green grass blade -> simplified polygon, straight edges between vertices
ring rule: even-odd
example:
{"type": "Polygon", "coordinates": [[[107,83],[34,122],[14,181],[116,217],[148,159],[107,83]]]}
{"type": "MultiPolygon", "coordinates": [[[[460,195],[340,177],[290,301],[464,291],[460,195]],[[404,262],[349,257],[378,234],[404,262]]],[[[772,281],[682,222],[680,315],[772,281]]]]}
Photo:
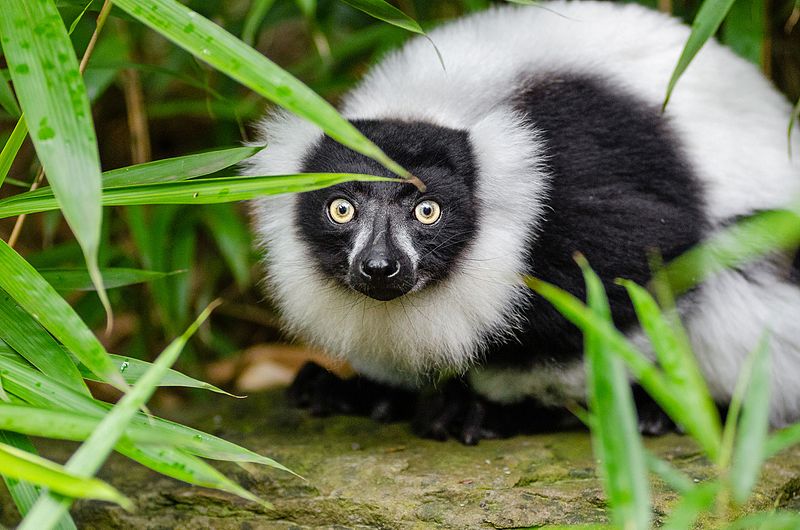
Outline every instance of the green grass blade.
{"type": "Polygon", "coordinates": [[[115,5],[205,62],[286,109],[316,124],[335,140],[366,156],[374,159],[401,177],[410,178],[410,174],[390,158],[346,120],[328,103],[293,76],[217,25],[174,0],[116,0],[115,5]]]}
{"type": "MultiPolygon", "coordinates": [[[[136,385],[130,389],[108,413],[89,437],[70,458],[65,466],[65,470],[85,477],[94,476],[124,433],[126,426],[133,420],[140,408],[146,404],[159,382],[171,365],[175,362],[186,343],[203,322],[209,317],[212,308],[208,307],[197,319],[182,336],[170,343],[136,385]]],[[[20,530],[31,529],[51,529],[72,504],[72,499],[48,495],[40,498],[20,526],[20,530]]]]}
{"type": "Polygon", "coordinates": [[[766,211],[747,218],[728,228],[717,233],[706,242],[702,243],[670,262],[663,270],[673,291],[680,294],[699,284],[717,272],[744,264],[769,252],[795,249],[800,243],[800,202],[796,202],[791,209],[766,211]]]}
{"type": "Polygon", "coordinates": [[[709,38],[715,34],[733,4],[735,0],[704,0],[692,24],[692,30],[670,79],[663,106],[665,108],[679,79],[688,67],[692,60],[709,38]]]}
{"type": "MultiPolygon", "coordinates": [[[[560,313],[584,332],[588,331],[598,333],[609,342],[610,346],[624,361],[634,377],[647,392],[662,408],[671,417],[681,417],[682,402],[674,395],[673,389],[658,368],[633,346],[623,334],[610,324],[594,317],[593,313],[579,300],[572,295],[553,285],[534,278],[529,277],[524,280],[528,286],[551,303],[560,313]]],[[[693,425],[685,425],[687,431],[692,435],[711,458],[716,461],[719,451],[718,440],[706,438],[704,429],[698,429],[693,425]]]]}
{"type": "Polygon", "coordinates": [[[721,488],[719,482],[710,482],[697,486],[692,490],[684,494],[676,505],[670,510],[670,514],[662,528],[665,530],[683,530],[690,529],[695,527],[695,522],[702,513],[710,511],[717,499],[721,488]]]}
{"type": "Polygon", "coordinates": [[[24,117],[20,117],[10,136],[0,152],[0,186],[4,182],[21,146],[27,136],[27,126],[24,117]]]}
{"type": "Polygon", "coordinates": [[[43,328],[27,313],[15,303],[5,291],[0,290],[0,338],[22,356],[45,374],[60,381],[65,385],[88,396],[89,392],[78,369],[70,357],[49,333],[43,328]]]}
{"type": "Polygon", "coordinates": [[[252,4],[245,18],[241,40],[249,46],[255,46],[258,31],[271,7],[275,2],[275,0],[253,0],[252,4]]]}
{"type": "MultiPolygon", "coordinates": [[[[629,382],[622,361],[614,355],[611,345],[604,336],[592,330],[584,332],[589,404],[593,420],[591,424],[593,444],[604,482],[604,487],[616,526],[627,529],[650,529],[650,500],[644,450],[637,426],[636,413],[629,382]]],[[[611,324],[611,313],[604,288],[599,278],[581,256],[579,262],[583,271],[587,289],[587,302],[595,319],[611,324]]]]}
{"type": "MultiPolygon", "coordinates": [[[[237,397],[209,383],[195,379],[176,370],[170,369],[166,373],[160,382],[158,386],[168,386],[194,388],[206,390],[233,397],[237,397]]],[[[110,356],[115,364],[119,367],[119,372],[128,384],[133,384],[137,382],[150,367],[151,363],[133,358],[111,354],[110,356]]],[[[89,380],[98,381],[98,379],[90,370],[80,363],[78,369],[83,377],[89,380]]]]}
{"type": "Polygon", "coordinates": [[[15,118],[19,118],[21,116],[21,112],[15,96],[9,85],[9,81],[4,71],[0,69],[0,106],[10,115],[15,118]]]}
{"type": "MultiPolygon", "coordinates": [[[[102,268],[100,271],[106,288],[111,289],[154,281],[170,275],[182,273],[184,271],[178,271],[170,273],[128,268],[102,268]]],[[[88,271],[84,269],[39,269],[40,275],[58,291],[91,291],[95,289],[88,271]]]]}
{"type": "Polygon", "coordinates": [[[646,290],[632,281],[619,281],[626,289],[633,304],[640,324],[649,338],[659,363],[673,389],[674,394],[682,403],[680,416],[671,418],[678,424],[687,427],[691,425],[691,432],[695,433],[702,432],[702,438],[709,445],[716,445],[715,453],[719,454],[722,432],[721,422],[716,406],[695,359],[688,339],[673,307],[669,318],[663,313],[656,302],[646,290]]]}
{"type": "MultiPolygon", "coordinates": [[[[103,206],[115,206],[157,204],[210,204],[232,202],[254,199],[260,196],[308,191],[319,189],[354,180],[380,182],[390,182],[399,180],[367,175],[328,173],[309,173],[284,176],[248,176],[200,179],[182,182],[172,182],[111,188],[103,190],[102,201],[103,206]]],[[[0,201],[0,218],[18,215],[22,213],[31,213],[54,210],[58,207],[53,197],[39,196],[27,197],[23,194],[5,199],[0,201]]]]}
{"type": "MultiPolygon", "coordinates": [[[[20,515],[25,516],[41,493],[41,488],[34,484],[3,475],[3,479],[13,500],[19,511],[20,515]]],[[[0,431],[0,442],[28,452],[35,455],[37,451],[27,436],[21,435],[16,433],[0,431]]],[[[69,514],[66,514],[56,526],[57,530],[76,530],[76,526],[69,514]]]]}
{"type": "Polygon", "coordinates": [[[4,16],[0,17],[0,36],[20,103],[25,114],[37,153],[66,220],[83,250],[88,268],[97,287],[99,296],[110,317],[111,311],[98,268],[98,256],[102,218],[101,203],[101,174],[99,156],[89,101],[71,42],[60,16],[52,0],[7,0],[4,4],[4,16]]]}
{"type": "Polygon", "coordinates": [[[769,458],[788,448],[798,444],[800,444],[800,423],[799,423],[779,430],[772,434],[767,443],[765,449],[765,457],[769,458]]]}
{"type": "MultiPolygon", "coordinates": [[[[85,498],[114,502],[128,508],[132,508],[132,503],[114,488],[99,479],[87,478],[71,473],[65,468],[48,460],[6,444],[0,443],[0,472],[5,475],[39,485],[47,488],[53,492],[75,498],[85,498]]],[[[59,514],[59,518],[54,520],[48,528],[55,526],[63,514],[59,514]]],[[[35,504],[30,514],[35,513],[35,504]]]]}
{"type": "Polygon", "coordinates": [[[126,388],[126,384],[119,375],[105,349],[92,332],[72,308],[36,270],[4,242],[0,241],[0,287],[8,293],[31,316],[74,354],[100,378],[121,388],[126,388]]]}
{"type": "Polygon", "coordinates": [[[770,379],[771,367],[768,342],[765,338],[754,352],[752,359],[752,364],[748,363],[750,370],[743,368],[740,377],[746,377],[748,381],[742,404],[741,418],[737,427],[730,478],[734,499],[741,505],[747,500],[759,476],[766,453],[765,449],[769,429],[770,379]]]}
{"type": "Polygon", "coordinates": [[[424,34],[424,32],[417,22],[395,7],[383,0],[340,0],[343,2],[377,19],[418,34],[424,34]]]}

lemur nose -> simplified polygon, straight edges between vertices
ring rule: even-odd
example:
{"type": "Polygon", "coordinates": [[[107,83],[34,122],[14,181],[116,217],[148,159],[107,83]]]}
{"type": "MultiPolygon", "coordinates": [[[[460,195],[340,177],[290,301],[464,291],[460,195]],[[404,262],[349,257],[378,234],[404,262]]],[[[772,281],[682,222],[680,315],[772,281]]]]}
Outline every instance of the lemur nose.
{"type": "Polygon", "coordinates": [[[384,256],[378,257],[369,257],[362,261],[360,265],[360,273],[368,279],[384,279],[391,278],[399,273],[400,269],[400,265],[399,261],[388,258],[384,256]]]}

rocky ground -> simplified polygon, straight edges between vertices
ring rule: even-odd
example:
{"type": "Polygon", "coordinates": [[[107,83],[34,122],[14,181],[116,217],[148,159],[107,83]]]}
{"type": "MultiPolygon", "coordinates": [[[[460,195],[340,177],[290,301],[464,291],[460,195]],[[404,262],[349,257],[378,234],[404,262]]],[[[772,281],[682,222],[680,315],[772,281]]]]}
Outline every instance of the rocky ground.
{"type": "MultiPolygon", "coordinates": [[[[604,522],[607,515],[602,491],[595,472],[588,433],[570,432],[482,442],[476,447],[464,447],[455,442],[442,443],[414,438],[405,424],[379,425],[365,419],[342,417],[312,420],[306,413],[288,408],[280,392],[270,392],[243,400],[212,396],[202,407],[191,411],[188,423],[275,458],[305,477],[306,481],[270,468],[258,468],[251,472],[234,465],[221,465],[222,470],[252,491],[275,504],[272,511],[230,495],[191,486],[168,479],[115,455],[100,474],[134,500],[138,509],[131,514],[109,503],[79,502],[72,512],[80,528],[215,529],[510,529],[562,524],[604,522]]],[[[751,509],[777,505],[800,510],[800,447],[778,456],[768,464],[751,509]]],[[[676,435],[647,440],[649,448],[699,481],[710,475],[710,465],[687,438],[676,435]]],[[[657,519],[676,497],[657,480],[654,494],[657,519]]],[[[71,448],[48,442],[39,444],[46,455],[64,458],[71,448]]],[[[0,523],[14,525],[15,513],[3,491],[0,523]]]]}

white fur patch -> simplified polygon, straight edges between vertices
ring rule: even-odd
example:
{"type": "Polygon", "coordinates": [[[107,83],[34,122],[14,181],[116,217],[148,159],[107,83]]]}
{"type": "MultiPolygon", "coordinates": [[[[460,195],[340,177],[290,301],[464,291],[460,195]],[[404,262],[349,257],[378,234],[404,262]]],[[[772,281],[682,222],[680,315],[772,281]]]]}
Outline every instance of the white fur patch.
{"type": "Polygon", "coordinates": [[[500,403],[512,403],[521,401],[528,397],[535,396],[541,405],[559,407],[571,401],[580,403],[586,400],[586,380],[584,362],[576,361],[567,366],[559,364],[541,365],[523,370],[509,368],[477,367],[470,370],[468,375],[470,384],[475,391],[490,400],[500,403]]]}

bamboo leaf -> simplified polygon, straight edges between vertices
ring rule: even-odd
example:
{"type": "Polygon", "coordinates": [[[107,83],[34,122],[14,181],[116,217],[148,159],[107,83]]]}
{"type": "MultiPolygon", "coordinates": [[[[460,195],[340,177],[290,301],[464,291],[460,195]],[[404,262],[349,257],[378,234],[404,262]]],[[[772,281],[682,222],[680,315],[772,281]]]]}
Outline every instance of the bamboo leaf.
{"type": "MultiPolygon", "coordinates": [[[[32,483],[3,475],[3,479],[16,506],[22,516],[26,515],[41,493],[41,488],[32,483]]],[[[28,437],[16,433],[0,431],[0,442],[17,448],[32,454],[36,454],[36,449],[30,441],[28,437]]],[[[76,526],[68,513],[59,523],[56,528],[59,530],[76,530],[76,526]]]]}
{"type": "Polygon", "coordinates": [[[111,311],[98,268],[98,256],[102,218],[100,184],[101,176],[98,150],[89,102],[72,45],[60,16],[52,0],[7,0],[4,4],[4,16],[0,17],[0,36],[20,103],[31,128],[31,137],[64,216],[83,250],[88,269],[98,290],[98,294],[110,318],[111,311]]]}
{"type": "MultiPolygon", "coordinates": [[[[169,368],[176,360],[188,340],[208,317],[213,308],[209,306],[195,321],[184,334],[170,343],[136,385],[130,389],[104,417],[92,434],[69,459],[64,469],[83,477],[89,477],[95,474],[123,435],[127,426],[149,399],[161,379],[169,368]]],[[[51,529],[72,504],[72,499],[49,494],[39,499],[21,525],[19,529],[51,529]]]]}
{"type": "Polygon", "coordinates": [[[4,70],[0,70],[0,106],[9,114],[14,118],[18,118],[21,116],[21,112],[15,96],[9,85],[9,81],[4,70]]]}
{"type": "MultiPolygon", "coordinates": [[[[208,204],[232,202],[252,199],[265,195],[310,191],[354,180],[362,181],[389,182],[399,180],[367,175],[328,173],[309,173],[284,176],[248,176],[200,179],[183,182],[173,182],[137,185],[107,189],[103,190],[102,201],[103,206],[114,206],[156,204],[208,204]]],[[[58,205],[52,197],[40,196],[28,196],[21,194],[0,200],[0,218],[22,214],[54,210],[58,205]]]]}
{"type": "Polygon", "coordinates": [[[396,26],[418,34],[424,34],[424,32],[416,21],[395,7],[383,0],[340,0],[343,2],[375,18],[396,26]]]}
{"type": "Polygon", "coordinates": [[[787,427],[773,433],[767,443],[765,450],[765,456],[768,458],[775,455],[784,450],[795,445],[800,444],[800,423],[787,427]]]}
{"type": "Polygon", "coordinates": [[[709,482],[695,487],[690,491],[684,494],[672,510],[663,527],[666,530],[683,530],[695,527],[695,522],[701,513],[707,512],[712,508],[718,497],[721,487],[718,482],[709,482]]]}
{"type": "Polygon", "coordinates": [[[0,338],[43,373],[53,378],[61,381],[65,385],[88,396],[89,392],[78,369],[70,357],[51,335],[34,320],[30,315],[17,305],[5,291],[0,290],[0,338]]]}
{"type": "MultiPolygon", "coordinates": [[[[163,272],[125,268],[105,268],[100,270],[106,288],[110,289],[133,285],[152,281],[176,274],[180,274],[185,271],[163,272]]],[[[58,291],[90,291],[95,289],[88,271],[84,269],[39,269],[40,275],[58,291]]]]}
{"type": "Polygon", "coordinates": [[[706,41],[715,34],[733,4],[735,0],[704,0],[692,24],[692,30],[670,79],[663,105],[665,109],[679,79],[706,41]]]}
{"type": "MultiPolygon", "coordinates": [[[[229,393],[209,383],[196,379],[170,368],[160,382],[158,386],[165,386],[184,387],[201,389],[227,395],[233,397],[240,397],[229,393]]],[[[135,384],[150,367],[151,363],[130,357],[109,354],[113,361],[118,367],[120,373],[128,384],[135,384]]],[[[83,377],[90,380],[98,381],[98,378],[89,370],[84,365],[80,364],[78,369],[83,377]]]]}
{"type": "MultiPolygon", "coordinates": [[[[636,413],[632,394],[623,363],[614,353],[612,344],[601,334],[587,329],[584,333],[589,405],[593,420],[590,424],[595,455],[599,461],[606,492],[616,526],[620,528],[645,530],[650,528],[650,500],[644,450],[637,426],[636,413]]],[[[582,256],[578,260],[583,272],[587,290],[587,303],[594,318],[609,325],[613,325],[605,290],[598,276],[592,271],[582,256]]]]}
{"type": "MultiPolygon", "coordinates": [[[[682,402],[675,396],[671,387],[666,379],[656,366],[632,345],[625,336],[613,326],[594,317],[592,312],[574,296],[553,285],[528,276],[524,281],[528,286],[551,303],[561,314],[584,332],[589,331],[597,333],[610,343],[610,347],[623,359],[634,377],[648,393],[670,417],[681,417],[682,402]]],[[[711,459],[716,461],[719,456],[719,439],[707,437],[707,428],[688,423],[685,428],[694,437],[711,459]]]]}
{"type": "Polygon", "coordinates": [[[764,43],[768,36],[767,32],[766,9],[764,0],[737,0],[732,5],[723,26],[722,37],[723,43],[730,47],[738,54],[756,65],[763,66],[764,58],[764,43]]]}
{"type": "Polygon", "coordinates": [[[100,378],[121,388],[126,388],[126,385],[116,370],[107,353],[96,337],[72,308],[36,270],[4,242],[0,241],[0,287],[8,293],[31,316],[65,346],[100,378]]]}
{"type": "Polygon", "coordinates": [[[666,461],[646,451],[646,460],[648,468],[651,472],[657,475],[671,488],[682,495],[689,493],[696,487],[690,478],[680,471],[675,468],[666,461]]]}
{"type": "Polygon", "coordinates": [[[217,25],[174,0],[116,0],[115,5],[205,62],[286,109],[316,124],[335,140],[366,156],[374,159],[401,177],[412,178],[409,172],[397,164],[346,120],[329,104],[305,85],[262,55],[217,25]]]}
{"type": "Polygon", "coordinates": [[[748,515],[728,525],[724,530],[751,530],[755,528],[759,530],[795,530],[800,527],[800,514],[786,511],[772,511],[768,512],[762,512],[748,515]]]}
{"type": "Polygon", "coordinates": [[[730,476],[732,490],[736,501],[741,504],[747,500],[759,476],[766,453],[765,449],[769,428],[770,382],[771,367],[768,343],[766,337],[752,355],[752,362],[745,365],[740,376],[746,378],[746,389],[742,403],[742,414],[736,430],[736,439],[730,476]]]}
{"type": "Polygon", "coordinates": [[[251,266],[251,236],[247,227],[234,207],[229,204],[220,204],[207,206],[202,219],[208,227],[221,254],[232,274],[240,290],[244,291],[250,282],[251,266]]]}
{"type": "MultiPolygon", "coordinates": [[[[53,492],[75,498],[84,498],[109,501],[119,504],[129,510],[133,504],[114,488],[101,480],[83,477],[69,472],[66,468],[40,457],[0,442],[0,471],[4,475],[46,487],[53,492]]],[[[54,519],[52,524],[48,528],[55,526],[59,519],[54,519]]],[[[31,512],[33,514],[36,504],[31,512]]]]}
{"type": "Polygon", "coordinates": [[[643,288],[630,281],[624,280],[618,282],[625,287],[634,306],[639,322],[649,339],[661,367],[666,375],[675,395],[682,403],[681,414],[673,419],[679,425],[693,425],[695,432],[700,429],[704,430],[703,438],[710,441],[715,439],[721,441],[722,429],[718,411],[695,359],[688,338],[685,334],[674,308],[672,308],[669,319],[661,310],[650,294],[643,288]]]}
{"type": "Polygon", "coordinates": [[[4,182],[22,144],[27,136],[27,126],[24,117],[20,117],[14,129],[0,152],[0,186],[4,182]]]}

